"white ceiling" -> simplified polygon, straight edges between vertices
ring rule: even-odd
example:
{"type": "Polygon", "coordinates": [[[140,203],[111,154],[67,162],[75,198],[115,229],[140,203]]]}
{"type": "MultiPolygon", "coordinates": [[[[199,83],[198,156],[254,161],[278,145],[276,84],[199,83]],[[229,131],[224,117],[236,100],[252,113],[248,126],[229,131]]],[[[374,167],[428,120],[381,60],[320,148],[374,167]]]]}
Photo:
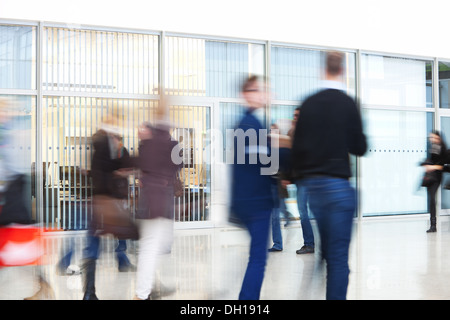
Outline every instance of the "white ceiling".
{"type": "Polygon", "coordinates": [[[0,18],[36,20],[67,23],[71,25],[83,24],[116,27],[145,29],[244,38],[336,47],[444,58],[450,58],[449,32],[447,10],[450,5],[450,0],[440,0],[415,1],[407,0],[242,0],[158,0],[128,0],[124,1],[112,0],[0,0],[0,18]]]}

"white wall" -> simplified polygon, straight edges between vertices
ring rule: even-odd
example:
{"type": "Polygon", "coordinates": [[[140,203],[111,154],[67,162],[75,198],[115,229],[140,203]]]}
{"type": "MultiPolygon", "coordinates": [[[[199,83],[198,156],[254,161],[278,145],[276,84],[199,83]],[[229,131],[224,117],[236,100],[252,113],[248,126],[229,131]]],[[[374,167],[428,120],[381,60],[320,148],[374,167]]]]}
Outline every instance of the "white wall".
{"type": "Polygon", "coordinates": [[[435,57],[450,58],[450,47],[447,43],[447,9],[450,5],[448,0],[430,0],[423,2],[404,0],[255,0],[159,0],[128,0],[124,1],[112,0],[0,0],[0,18],[35,20],[116,27],[135,28],[235,37],[347,48],[361,49],[435,57]]]}

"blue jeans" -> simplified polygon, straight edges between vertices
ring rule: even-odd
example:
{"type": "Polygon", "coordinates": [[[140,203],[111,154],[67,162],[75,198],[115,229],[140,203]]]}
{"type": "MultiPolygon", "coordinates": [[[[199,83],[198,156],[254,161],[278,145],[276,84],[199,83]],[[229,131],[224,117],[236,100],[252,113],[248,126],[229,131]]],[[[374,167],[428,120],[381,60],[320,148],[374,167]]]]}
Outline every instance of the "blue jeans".
{"type": "Polygon", "coordinates": [[[259,300],[261,288],[262,286],[267,258],[267,246],[269,238],[269,229],[271,213],[270,211],[266,212],[260,212],[260,219],[251,219],[243,221],[247,228],[251,238],[249,260],[239,296],[239,300],[259,300]]]}
{"type": "Polygon", "coordinates": [[[115,250],[117,259],[118,261],[118,265],[119,269],[123,267],[126,267],[130,265],[131,264],[126,254],[127,246],[126,240],[118,240],[118,245],[115,250]]]}
{"type": "Polygon", "coordinates": [[[272,186],[272,192],[274,199],[274,207],[272,211],[271,219],[272,223],[272,230],[273,248],[278,250],[282,250],[283,249],[283,245],[281,229],[280,220],[280,207],[282,200],[284,203],[284,199],[280,199],[278,191],[278,187],[279,186],[276,185],[272,186]]]}
{"type": "Polygon", "coordinates": [[[349,274],[350,272],[348,264],[353,219],[356,207],[356,198],[355,191],[350,185],[348,180],[329,177],[320,177],[316,178],[309,178],[298,181],[306,190],[310,207],[313,212],[317,222],[321,240],[322,254],[327,263],[327,287],[326,296],[327,300],[345,300],[347,292],[349,274]]]}
{"type": "Polygon", "coordinates": [[[84,259],[95,260],[97,260],[99,256],[100,250],[100,237],[92,234],[88,233],[87,238],[87,245],[84,249],[84,259]]]}
{"type": "MultiPolygon", "coordinates": [[[[305,188],[301,185],[300,181],[296,181],[297,191],[297,201],[298,209],[300,216],[301,224],[303,235],[304,245],[306,246],[315,247],[314,236],[313,230],[311,224],[308,213],[308,196],[305,188]]],[[[310,210],[313,212],[314,214],[314,210],[310,210]]]]}

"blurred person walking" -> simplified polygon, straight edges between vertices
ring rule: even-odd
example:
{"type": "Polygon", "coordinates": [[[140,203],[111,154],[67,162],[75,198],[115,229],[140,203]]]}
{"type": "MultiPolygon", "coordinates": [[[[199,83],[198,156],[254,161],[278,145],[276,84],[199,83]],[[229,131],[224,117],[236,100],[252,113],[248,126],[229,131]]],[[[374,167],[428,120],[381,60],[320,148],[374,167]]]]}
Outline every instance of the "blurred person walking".
{"type": "Polygon", "coordinates": [[[140,170],[140,175],[141,190],[136,218],[139,228],[139,247],[137,268],[135,300],[148,300],[152,292],[159,256],[170,251],[173,239],[173,209],[174,183],[179,166],[172,161],[172,150],[179,144],[171,139],[168,125],[159,120],[153,127],[150,123],[144,123],[140,125],[138,133],[140,141],[139,156],[131,159],[131,166],[140,170]]]}
{"type": "MultiPolygon", "coordinates": [[[[125,166],[123,152],[120,142],[120,138],[118,130],[106,121],[99,130],[93,135],[92,140],[94,151],[92,158],[91,171],[91,175],[93,187],[93,207],[94,213],[90,222],[88,230],[87,245],[83,253],[83,261],[84,293],[83,300],[98,300],[95,287],[96,267],[96,262],[99,256],[100,250],[100,235],[109,233],[117,237],[121,240],[137,238],[137,228],[135,233],[129,214],[123,207],[122,201],[125,191],[119,187],[122,182],[115,173],[125,166]],[[121,213],[121,216],[115,213],[121,213]]],[[[129,263],[129,260],[122,263],[129,263]]],[[[121,263],[119,259],[119,268],[121,263]]]]}
{"type": "Polygon", "coordinates": [[[267,102],[266,84],[255,75],[246,80],[241,89],[242,95],[246,102],[246,111],[235,132],[242,132],[245,136],[255,134],[256,139],[243,138],[244,143],[238,144],[235,136],[234,149],[234,161],[232,173],[231,206],[232,214],[241,221],[248,231],[250,236],[250,247],[249,260],[239,296],[239,300],[259,300],[263,281],[267,257],[267,247],[269,239],[271,213],[274,206],[274,198],[272,194],[273,178],[269,175],[261,175],[261,169],[263,165],[258,157],[256,163],[251,163],[250,159],[253,154],[268,153],[267,143],[262,141],[258,135],[260,130],[266,129],[263,123],[264,108],[267,102]],[[244,163],[238,163],[238,156],[246,155],[244,163]]]}
{"type": "MultiPolygon", "coordinates": [[[[289,214],[286,207],[285,200],[288,196],[286,188],[282,186],[282,182],[285,178],[285,175],[288,171],[288,163],[280,162],[278,173],[273,177],[272,188],[272,193],[274,201],[274,207],[272,211],[271,222],[272,220],[272,237],[273,243],[272,247],[267,250],[270,252],[278,252],[283,250],[283,243],[280,219],[280,213],[284,215],[288,222],[289,214]]],[[[277,124],[272,124],[271,129],[271,137],[275,137],[278,139],[279,143],[278,147],[281,159],[285,160],[289,159],[291,144],[291,139],[286,135],[282,135],[277,124]]]]}
{"type": "Polygon", "coordinates": [[[422,186],[426,187],[427,189],[428,206],[430,213],[430,228],[425,232],[430,233],[437,232],[436,224],[437,220],[436,215],[436,194],[442,179],[442,170],[444,169],[444,165],[448,162],[448,152],[447,147],[439,131],[434,131],[429,134],[430,149],[428,158],[421,164],[424,168],[426,172],[423,181],[422,186]]]}
{"type": "Polygon", "coordinates": [[[350,184],[349,179],[351,175],[349,160],[349,153],[359,156],[363,155],[367,150],[366,138],[363,132],[361,118],[355,101],[343,92],[345,88],[341,81],[343,66],[343,54],[336,52],[328,52],[326,58],[326,79],[323,84],[324,89],[310,97],[301,105],[301,112],[295,129],[292,153],[292,174],[298,185],[305,188],[308,198],[308,203],[316,219],[320,235],[322,256],[327,264],[327,280],[326,299],[331,300],[342,300],[346,299],[350,269],[348,263],[353,220],[356,207],[356,197],[354,188],[350,184]]]}
{"type": "MultiPolygon", "coordinates": [[[[297,193],[297,205],[300,217],[300,221],[302,230],[303,240],[303,245],[300,249],[296,250],[296,254],[310,254],[315,252],[315,246],[314,233],[311,224],[309,215],[308,202],[308,198],[304,185],[303,187],[300,183],[296,183],[297,193]]],[[[293,121],[293,125],[291,129],[288,134],[293,141],[294,138],[295,130],[299,116],[301,111],[301,107],[297,107],[294,112],[293,121]]],[[[286,178],[289,179],[289,177],[286,178]]]]}
{"type": "MultiPolygon", "coordinates": [[[[127,177],[123,177],[113,173],[111,194],[116,198],[120,200],[119,205],[123,206],[124,210],[129,211],[128,204],[128,190],[129,186],[127,177]]],[[[124,168],[128,163],[130,157],[128,151],[124,146],[122,142],[122,137],[117,134],[111,134],[109,138],[109,143],[111,143],[116,153],[115,159],[117,169],[124,168]]],[[[118,239],[118,243],[115,251],[118,264],[118,271],[121,272],[135,271],[136,267],[131,263],[126,253],[127,247],[127,239],[118,239]]],[[[56,267],[57,274],[62,275],[71,275],[78,274],[79,270],[71,266],[71,262],[74,250],[73,240],[70,244],[70,249],[65,253],[62,256],[56,267]]],[[[89,177],[91,173],[84,171],[85,176],[89,177]]]]}
{"type": "Polygon", "coordinates": [[[30,128],[24,127],[24,122],[23,115],[17,112],[18,108],[13,100],[0,98],[0,194],[1,198],[0,219],[0,266],[18,266],[35,265],[35,271],[40,289],[33,295],[23,300],[54,300],[55,296],[53,289],[45,279],[41,265],[43,252],[43,246],[41,241],[42,229],[33,219],[31,208],[27,204],[31,203],[31,194],[27,195],[27,190],[31,190],[29,158],[26,154],[27,148],[23,147],[26,140],[30,139],[30,128]]]}

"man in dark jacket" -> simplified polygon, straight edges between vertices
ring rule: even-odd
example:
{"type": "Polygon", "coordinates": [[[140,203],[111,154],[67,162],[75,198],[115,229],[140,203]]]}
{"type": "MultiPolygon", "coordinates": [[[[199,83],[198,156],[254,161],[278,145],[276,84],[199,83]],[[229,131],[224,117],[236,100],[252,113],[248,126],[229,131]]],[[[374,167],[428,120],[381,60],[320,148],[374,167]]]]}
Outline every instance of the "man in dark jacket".
{"type": "Polygon", "coordinates": [[[344,88],[341,83],[343,54],[331,51],[327,56],[325,89],[308,98],[302,105],[294,136],[292,152],[292,160],[293,176],[298,186],[304,187],[307,193],[310,208],[316,219],[320,233],[322,254],[327,263],[327,299],[346,299],[349,272],[348,261],[349,249],[353,219],[356,207],[356,198],[355,191],[349,183],[351,172],[348,153],[361,156],[366,152],[366,139],[362,129],[362,121],[355,101],[343,92],[344,88]]]}
{"type": "Polygon", "coordinates": [[[271,188],[274,182],[272,176],[264,174],[261,156],[267,156],[268,151],[267,140],[262,142],[263,137],[259,135],[259,130],[266,129],[258,117],[266,103],[265,85],[256,77],[250,77],[243,86],[242,94],[247,103],[247,109],[245,115],[235,131],[234,156],[231,206],[233,213],[247,228],[251,238],[249,261],[239,297],[242,300],[259,300],[263,280],[267,256],[267,250],[271,212],[274,206],[271,188]]]}

